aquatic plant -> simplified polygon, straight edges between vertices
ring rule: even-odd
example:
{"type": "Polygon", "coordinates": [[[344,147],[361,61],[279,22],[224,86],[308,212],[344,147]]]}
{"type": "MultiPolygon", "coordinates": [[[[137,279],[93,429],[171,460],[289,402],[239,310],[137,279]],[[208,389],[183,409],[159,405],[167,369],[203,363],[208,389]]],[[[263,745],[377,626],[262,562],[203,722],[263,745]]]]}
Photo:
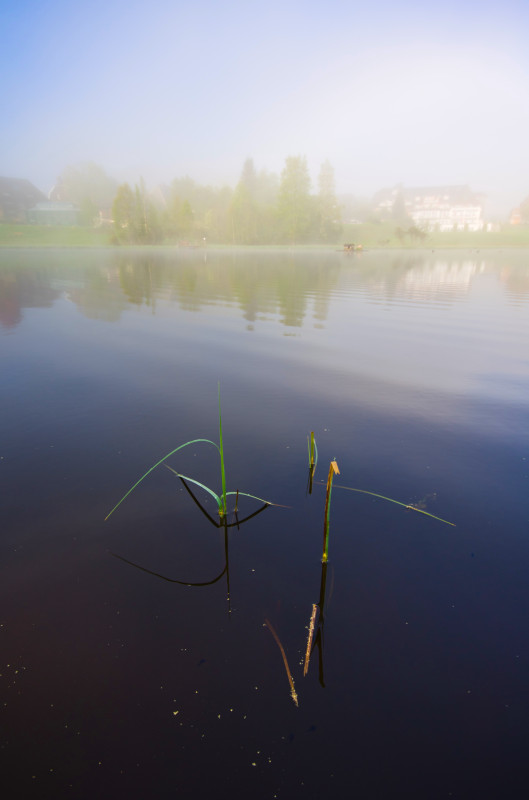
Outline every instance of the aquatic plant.
{"type": "Polygon", "coordinates": [[[289,682],[291,693],[291,697],[297,707],[298,705],[298,697],[296,692],[294,683],[284,648],[275,630],[267,618],[265,618],[265,626],[269,629],[275,640],[280,650],[289,682]]]}
{"type": "Polygon", "coordinates": [[[314,434],[312,430],[310,435],[307,439],[308,446],[309,462],[309,467],[313,470],[315,470],[317,464],[318,456],[318,452],[314,434]]]}
{"type": "Polygon", "coordinates": [[[307,439],[309,462],[308,484],[307,482],[308,493],[311,494],[312,492],[313,480],[318,458],[318,454],[317,447],[313,431],[311,431],[310,435],[307,439]]]}
{"type": "Polygon", "coordinates": [[[336,460],[332,460],[330,463],[326,489],[326,497],[324,521],[324,531],[323,548],[322,563],[326,563],[328,560],[329,534],[331,497],[333,480],[334,474],[340,474],[340,472],[336,460]]]}
{"type": "Polygon", "coordinates": [[[309,631],[307,639],[307,645],[305,654],[303,676],[306,676],[308,671],[310,658],[312,650],[312,646],[314,634],[316,617],[318,609],[318,604],[313,604],[312,608],[311,617],[309,623],[309,631]]]}
{"type": "Polygon", "coordinates": [[[430,513],[421,508],[416,505],[404,503],[380,494],[362,489],[344,486],[343,485],[335,484],[335,488],[343,489],[349,491],[364,494],[381,499],[398,505],[409,511],[414,511],[425,515],[445,524],[455,527],[455,523],[453,523],[430,513]]]}
{"type": "Polygon", "coordinates": [[[169,452],[146,471],[133,485],[106,516],[105,522],[123,502],[151,472],[180,450],[190,445],[203,442],[211,445],[218,451],[220,459],[221,485],[222,489],[220,495],[204,484],[194,478],[183,475],[166,464],[171,471],[180,478],[198,486],[212,496],[217,504],[219,517],[224,518],[227,513],[227,496],[236,495],[238,505],[238,496],[244,496],[256,500],[266,505],[278,505],[267,500],[245,492],[235,491],[226,491],[226,480],[222,426],[220,392],[220,383],[218,389],[219,423],[219,444],[209,439],[199,438],[191,440],[180,445],[169,452]]]}

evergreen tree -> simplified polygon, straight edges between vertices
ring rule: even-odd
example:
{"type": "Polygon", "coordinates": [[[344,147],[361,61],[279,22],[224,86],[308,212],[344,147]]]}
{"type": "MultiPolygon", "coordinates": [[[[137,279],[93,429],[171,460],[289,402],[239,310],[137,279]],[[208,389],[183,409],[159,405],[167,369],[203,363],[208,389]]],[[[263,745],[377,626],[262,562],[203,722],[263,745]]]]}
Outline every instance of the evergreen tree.
{"type": "Polygon", "coordinates": [[[156,243],[162,239],[162,230],[156,209],[148,196],[143,179],[141,179],[139,184],[135,185],[134,190],[126,183],[119,186],[113,204],[112,209],[114,224],[115,237],[118,242],[135,244],[156,243]]]}
{"type": "Polygon", "coordinates": [[[249,157],[244,163],[239,181],[234,192],[230,208],[232,227],[232,242],[239,244],[255,244],[258,240],[258,221],[259,211],[256,200],[257,176],[253,160],[249,157]]]}
{"type": "Polygon", "coordinates": [[[318,228],[319,238],[327,242],[335,242],[342,229],[340,208],[335,193],[334,170],[328,160],[321,165],[318,181],[319,192],[317,200],[318,220],[318,228]]]}
{"type": "Polygon", "coordinates": [[[119,186],[112,207],[112,214],[114,223],[115,237],[118,242],[130,242],[134,241],[134,233],[133,229],[135,209],[135,202],[134,193],[127,182],[119,186]]]}
{"type": "Polygon", "coordinates": [[[281,174],[281,181],[279,189],[277,208],[280,227],[284,239],[292,243],[306,240],[310,229],[312,205],[310,191],[311,184],[306,157],[296,156],[286,157],[285,166],[281,174]]]}

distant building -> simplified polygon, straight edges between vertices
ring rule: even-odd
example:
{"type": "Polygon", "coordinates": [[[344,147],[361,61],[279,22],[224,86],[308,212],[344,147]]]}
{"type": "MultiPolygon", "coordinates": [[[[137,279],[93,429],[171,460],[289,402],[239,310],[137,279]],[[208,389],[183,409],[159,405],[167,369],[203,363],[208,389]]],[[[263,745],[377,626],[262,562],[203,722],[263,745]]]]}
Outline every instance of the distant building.
{"type": "Polygon", "coordinates": [[[387,188],[377,193],[373,200],[375,211],[388,218],[395,217],[395,211],[404,212],[417,228],[428,232],[464,230],[469,231],[481,231],[484,226],[482,215],[483,209],[479,197],[466,186],[412,187],[397,186],[391,189],[387,188]]]}
{"type": "Polygon", "coordinates": [[[45,200],[38,203],[32,208],[27,211],[27,218],[29,223],[35,225],[50,225],[57,226],[61,225],[70,226],[78,224],[78,211],[73,203],[45,200]]]}
{"type": "Polygon", "coordinates": [[[26,179],[0,177],[0,222],[21,223],[27,223],[27,211],[40,201],[45,201],[45,195],[41,192],[26,179]]]}
{"type": "Polygon", "coordinates": [[[67,192],[64,186],[63,182],[62,177],[59,176],[56,183],[50,190],[48,194],[48,200],[56,202],[63,202],[68,201],[67,192]]]}
{"type": "Polygon", "coordinates": [[[522,222],[522,217],[521,208],[517,207],[511,211],[509,219],[509,225],[520,225],[522,222]]]}

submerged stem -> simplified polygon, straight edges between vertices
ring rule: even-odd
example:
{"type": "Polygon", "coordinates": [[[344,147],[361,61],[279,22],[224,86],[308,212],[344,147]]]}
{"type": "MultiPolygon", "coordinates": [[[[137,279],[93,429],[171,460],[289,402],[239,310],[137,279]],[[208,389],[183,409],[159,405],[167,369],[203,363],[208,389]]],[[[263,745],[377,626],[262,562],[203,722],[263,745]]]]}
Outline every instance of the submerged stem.
{"type": "Polygon", "coordinates": [[[289,667],[286,655],[284,649],[280,640],[269,620],[265,618],[265,624],[269,629],[273,636],[280,650],[289,682],[291,690],[291,696],[296,706],[298,706],[298,699],[293,680],[289,667]]]}

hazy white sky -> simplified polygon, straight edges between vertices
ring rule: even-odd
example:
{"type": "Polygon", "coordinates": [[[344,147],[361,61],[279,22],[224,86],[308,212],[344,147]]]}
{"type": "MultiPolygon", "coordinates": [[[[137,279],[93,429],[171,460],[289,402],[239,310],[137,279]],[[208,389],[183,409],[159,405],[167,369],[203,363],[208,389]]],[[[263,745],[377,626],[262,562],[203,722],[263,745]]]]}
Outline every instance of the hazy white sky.
{"type": "Polygon", "coordinates": [[[236,0],[151,0],[145,3],[134,0],[18,0],[1,10],[0,175],[26,177],[46,192],[66,165],[90,159],[121,180],[136,181],[142,174],[150,185],[188,174],[200,182],[236,184],[245,157],[252,156],[257,167],[280,173],[287,155],[306,155],[314,178],[322,161],[328,158],[335,168],[338,191],[369,195],[386,185],[466,184],[488,195],[491,208],[507,210],[529,195],[529,3],[525,0],[448,0],[434,5],[413,0],[359,2],[355,0],[270,0],[266,3],[236,0]]]}

